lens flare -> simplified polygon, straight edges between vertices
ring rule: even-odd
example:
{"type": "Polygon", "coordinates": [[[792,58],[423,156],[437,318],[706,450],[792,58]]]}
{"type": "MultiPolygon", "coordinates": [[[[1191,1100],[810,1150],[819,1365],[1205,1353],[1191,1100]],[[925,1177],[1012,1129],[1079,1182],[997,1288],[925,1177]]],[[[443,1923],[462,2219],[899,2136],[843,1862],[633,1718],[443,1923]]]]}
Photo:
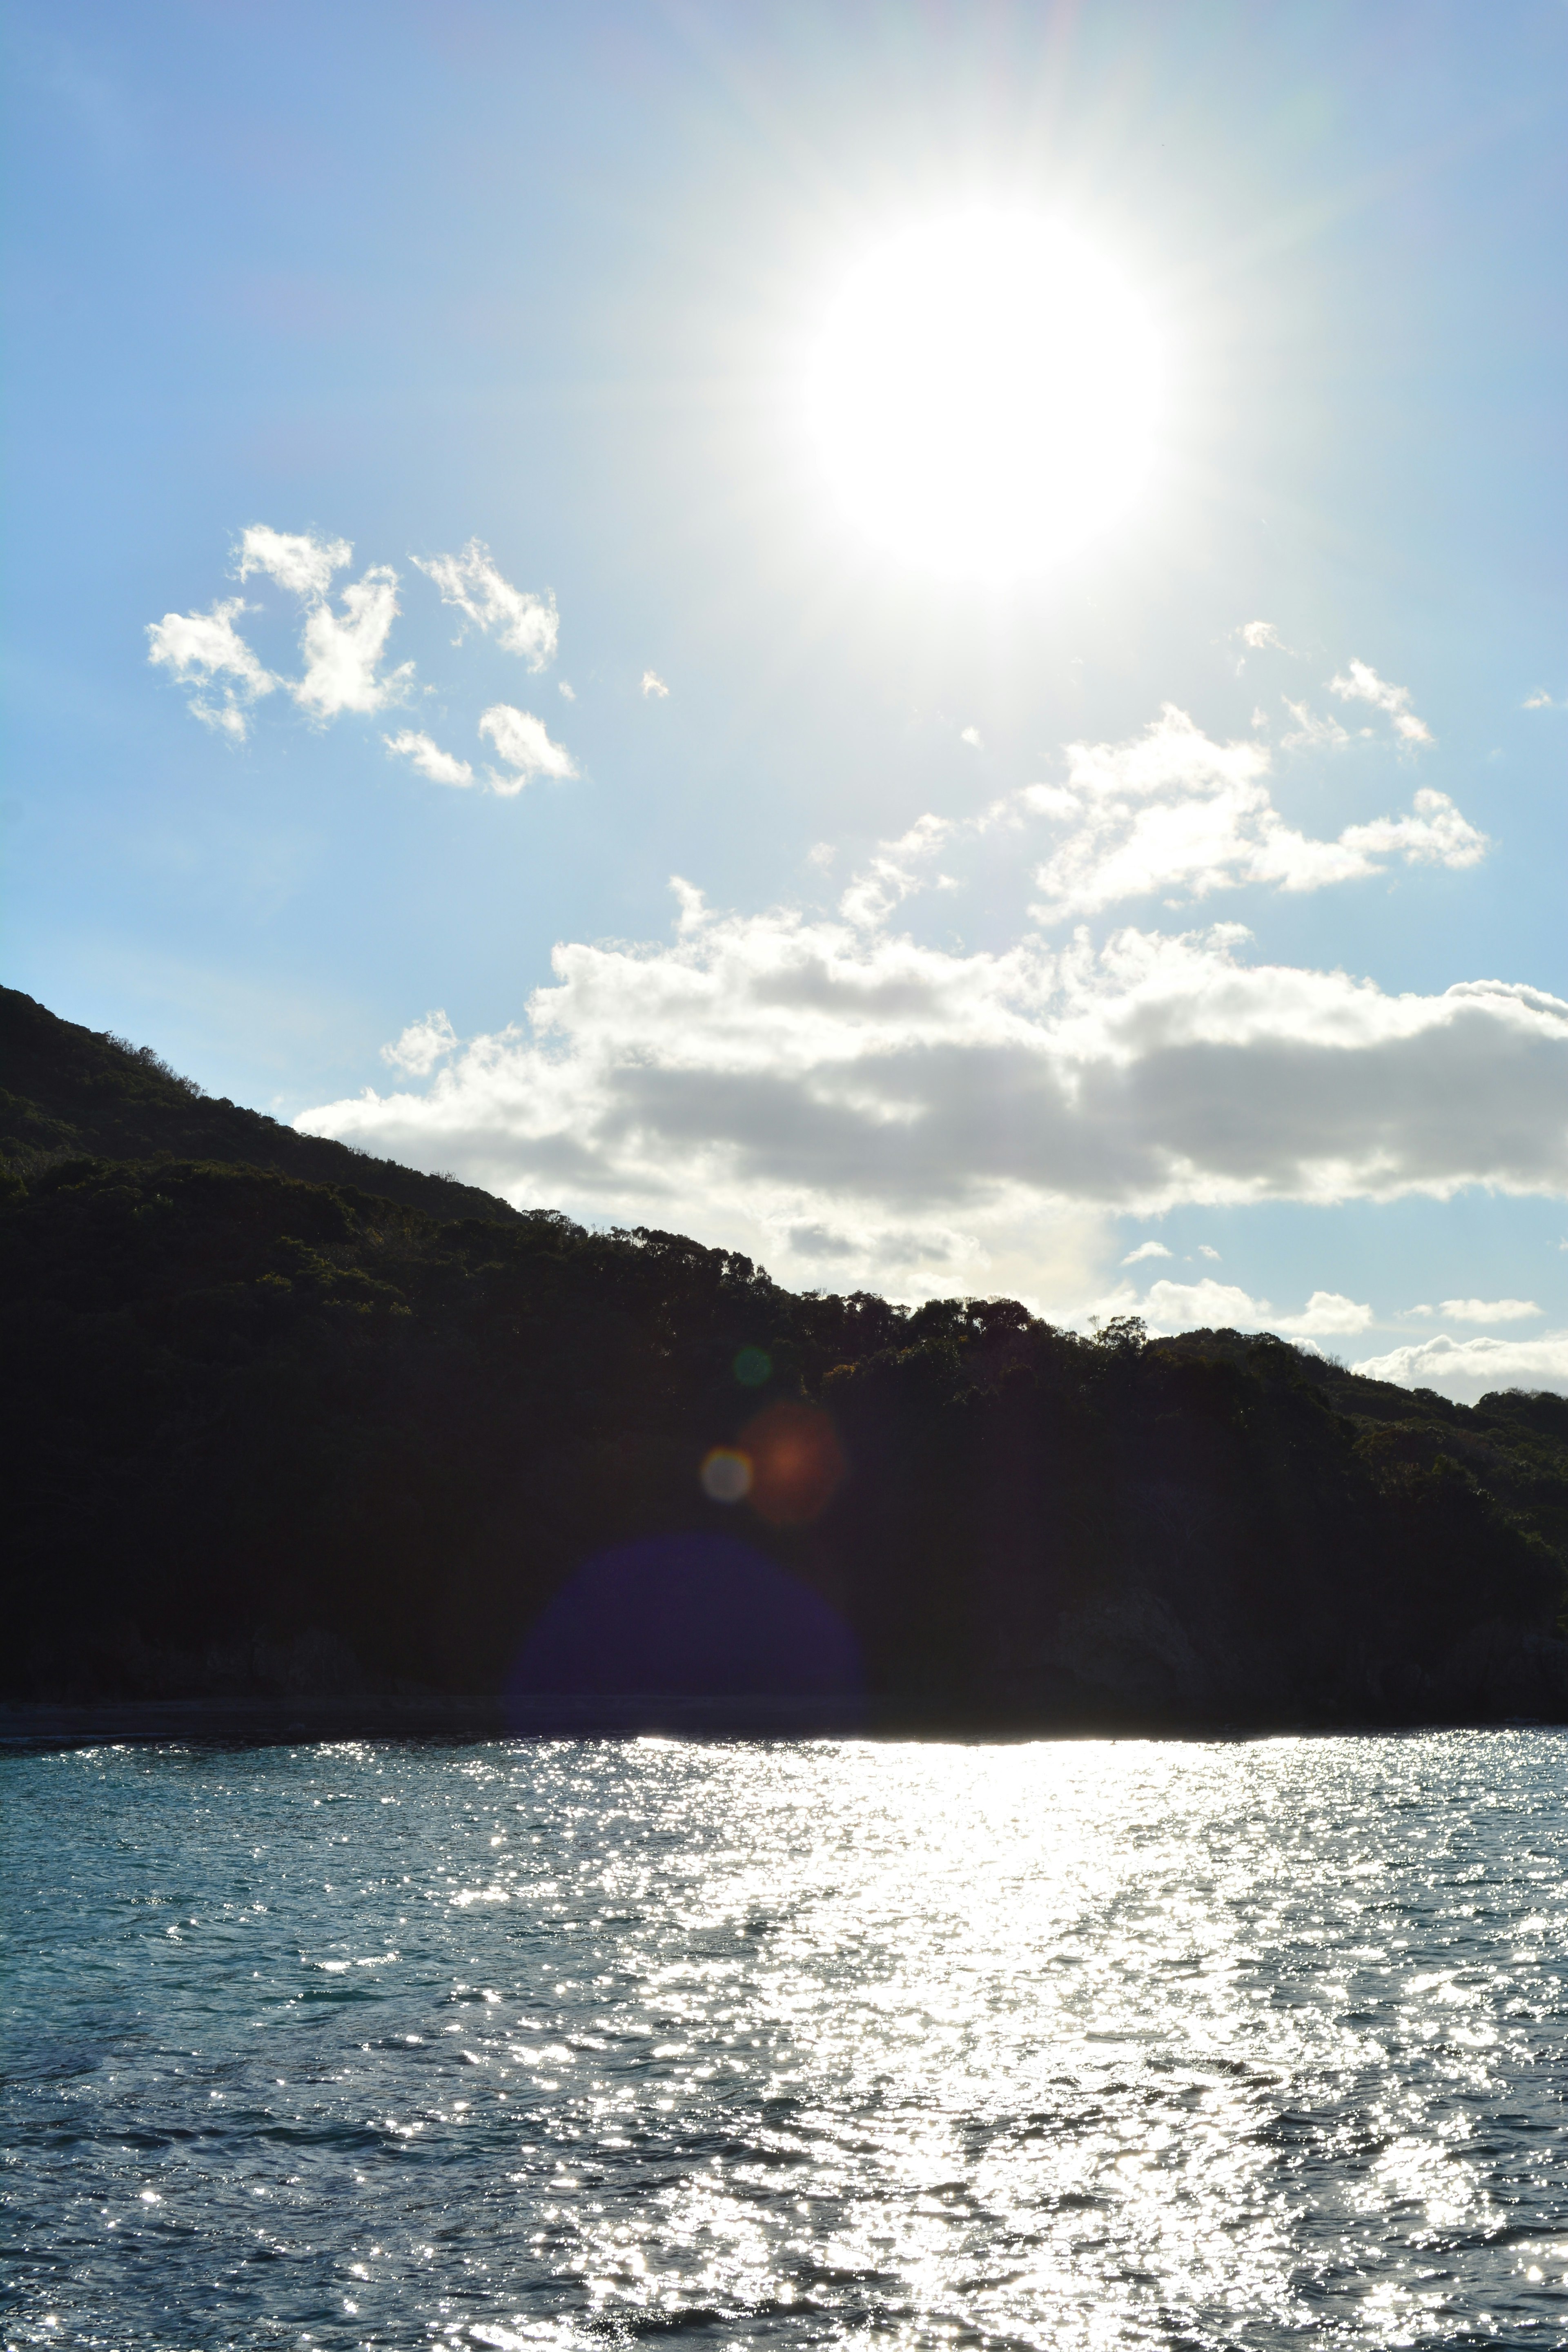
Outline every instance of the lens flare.
{"type": "Polygon", "coordinates": [[[782,1402],[766,1408],[742,1430],[740,1443],[751,1463],[751,1503],[760,1517],[775,1527],[804,1525],[818,1517],[833,1498],[847,1474],[847,1465],[832,1423],[824,1412],[802,1403],[782,1402]]]}
{"type": "Polygon", "coordinates": [[[731,1504],[744,1499],[751,1490],[752,1480],[752,1464],[745,1453],[729,1448],[713,1448],[705,1457],[700,1467],[700,1477],[703,1490],[710,1499],[723,1504],[731,1504]]]}

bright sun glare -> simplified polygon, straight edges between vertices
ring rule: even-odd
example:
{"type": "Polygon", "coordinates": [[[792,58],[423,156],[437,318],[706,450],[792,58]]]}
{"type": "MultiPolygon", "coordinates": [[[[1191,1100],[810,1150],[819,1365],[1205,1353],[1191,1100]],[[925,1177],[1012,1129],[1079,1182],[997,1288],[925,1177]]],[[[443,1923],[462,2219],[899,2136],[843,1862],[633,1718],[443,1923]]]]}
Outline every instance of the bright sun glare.
{"type": "Polygon", "coordinates": [[[1159,352],[1150,319],[1131,290],[1101,257],[1062,229],[1035,215],[981,208],[912,228],[866,255],[839,287],[812,362],[807,390],[811,423],[826,471],[844,507],[870,537],[901,556],[953,576],[998,581],[1049,568],[1127,509],[1148,473],[1159,390],[1159,352]]]}

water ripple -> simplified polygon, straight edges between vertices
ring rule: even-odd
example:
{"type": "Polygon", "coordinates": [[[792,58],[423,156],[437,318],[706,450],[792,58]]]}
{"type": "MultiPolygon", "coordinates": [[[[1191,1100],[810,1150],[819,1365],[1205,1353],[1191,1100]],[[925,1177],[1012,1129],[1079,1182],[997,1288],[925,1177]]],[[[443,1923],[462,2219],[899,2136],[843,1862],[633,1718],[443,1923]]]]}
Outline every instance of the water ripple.
{"type": "Polygon", "coordinates": [[[677,2345],[1045,2348],[1546,2346],[1564,2341],[1568,2195],[1563,1738],[1522,1732],[1225,1745],[1122,1741],[1002,1746],[602,1742],[462,1748],[337,1746],[254,1752],[100,1749],[5,1761],[10,1939],[6,2143],[9,2343],[132,2347],[677,2345]]]}

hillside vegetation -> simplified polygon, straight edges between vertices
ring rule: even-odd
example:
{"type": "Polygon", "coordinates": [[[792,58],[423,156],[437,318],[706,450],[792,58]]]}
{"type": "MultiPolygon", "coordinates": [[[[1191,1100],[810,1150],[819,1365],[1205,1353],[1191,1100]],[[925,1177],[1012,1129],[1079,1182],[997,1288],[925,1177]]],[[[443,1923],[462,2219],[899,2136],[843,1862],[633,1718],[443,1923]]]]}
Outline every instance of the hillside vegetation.
{"type": "Polygon", "coordinates": [[[126,1160],[161,1156],[263,1167],[308,1181],[353,1185],[439,1218],[475,1217],[510,1223],[517,1213],[508,1203],[451,1177],[424,1174],[327,1139],[310,1137],[225,1098],[210,1097],[150,1049],[63,1021],[21,992],[0,988],[0,1162],[25,1177],[83,1154],[126,1160]]]}
{"type": "MultiPolygon", "coordinates": [[[[743,1258],[648,1229],[595,1235],[552,1213],[437,1221],[386,1193],[379,1162],[351,1186],[204,1159],[90,1157],[14,1162],[0,1221],[11,1584],[5,1686],[13,1698],[205,1695],[309,1688],[473,1692],[626,1674],[764,1688],[786,1672],[714,1631],[737,1591],[802,1595],[801,1626],[839,1626],[881,1721],[953,1726],[1326,1724],[1568,1715],[1568,1645],[1561,1639],[1568,1527],[1568,1402],[1506,1394],[1470,1410],[1361,1380],[1276,1339],[1215,1331],[1152,1344],[1129,1322],[1086,1339],[1046,1327],[1013,1303],[952,1299],[907,1312],[874,1297],[793,1296],[743,1258]],[[715,1447],[745,1460],[751,1492],[716,1501],[700,1478],[715,1447]]],[[[154,1071],[141,1106],[107,1113],[141,1135],[191,1116],[154,1071]]],[[[59,1118],[59,1096],[34,1078],[39,1120],[59,1118]]]]}

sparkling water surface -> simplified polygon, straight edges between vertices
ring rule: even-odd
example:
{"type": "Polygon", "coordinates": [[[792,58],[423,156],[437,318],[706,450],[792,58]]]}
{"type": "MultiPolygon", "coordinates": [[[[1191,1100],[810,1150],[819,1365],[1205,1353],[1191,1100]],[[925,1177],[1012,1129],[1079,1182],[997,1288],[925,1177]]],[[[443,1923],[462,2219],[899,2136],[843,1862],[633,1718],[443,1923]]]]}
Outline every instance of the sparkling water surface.
{"type": "Polygon", "coordinates": [[[1568,2340],[1568,1811],[1563,1734],[1524,1731],[1226,1744],[1069,1741],[1012,1746],[616,1741],[475,1747],[105,1748],[5,1760],[8,2342],[112,2347],[603,2346],[1193,2347],[1560,2345],[1568,2340]]]}

